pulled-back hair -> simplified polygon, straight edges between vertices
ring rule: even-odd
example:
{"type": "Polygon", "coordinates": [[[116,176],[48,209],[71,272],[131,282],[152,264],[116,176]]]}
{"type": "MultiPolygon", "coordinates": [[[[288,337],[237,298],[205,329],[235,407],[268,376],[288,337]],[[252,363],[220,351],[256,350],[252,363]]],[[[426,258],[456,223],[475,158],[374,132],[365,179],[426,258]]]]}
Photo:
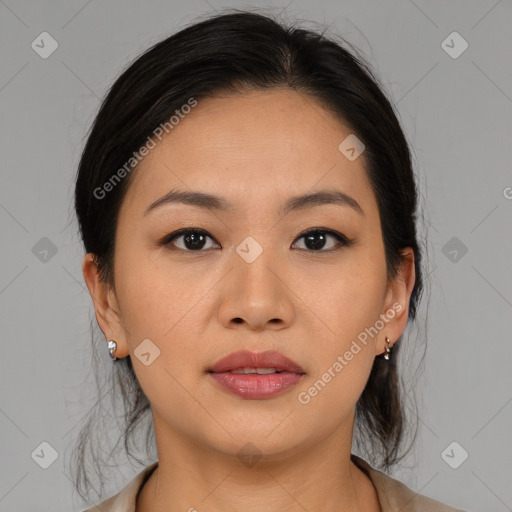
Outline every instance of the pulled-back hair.
{"type": "MultiPolygon", "coordinates": [[[[402,250],[409,246],[414,252],[416,281],[410,297],[409,320],[415,319],[422,288],[422,256],[416,230],[417,191],[408,145],[393,107],[364,59],[345,40],[279,22],[266,15],[250,12],[234,11],[214,16],[191,25],[155,45],[138,57],[115,81],[103,102],[90,131],[80,162],[76,179],[75,206],[81,236],[86,252],[94,253],[103,283],[114,286],[113,273],[116,228],[120,208],[137,167],[111,188],[105,200],[97,192],[139,149],[162,123],[168,122],[169,118],[192,98],[197,101],[220,93],[289,88],[314,98],[338,117],[365,145],[364,164],[378,205],[389,280],[395,277],[403,260],[402,250]]],[[[401,452],[406,426],[402,386],[397,364],[401,343],[397,339],[389,362],[376,356],[368,381],[356,406],[355,439],[360,450],[374,466],[388,469],[406,454],[401,452]]],[[[129,356],[116,362],[106,376],[98,372],[105,383],[97,386],[101,394],[121,399],[123,426],[122,438],[126,452],[130,455],[130,441],[151,409],[149,401],[140,387],[129,356]]],[[[99,414],[99,403],[81,431],[74,454],[74,477],[76,486],[82,497],[91,491],[87,461],[88,454],[99,475],[108,455],[95,437],[101,422],[110,418],[99,414]]],[[[107,359],[103,340],[96,341],[93,335],[93,349],[107,359]]],[[[145,438],[149,450],[149,439],[154,433],[150,422],[145,438]]]]}

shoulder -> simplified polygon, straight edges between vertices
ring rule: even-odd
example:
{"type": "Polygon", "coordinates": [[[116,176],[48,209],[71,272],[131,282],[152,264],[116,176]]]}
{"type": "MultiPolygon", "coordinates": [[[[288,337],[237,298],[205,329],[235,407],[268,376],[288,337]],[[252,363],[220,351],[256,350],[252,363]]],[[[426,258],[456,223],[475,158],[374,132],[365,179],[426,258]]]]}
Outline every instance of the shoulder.
{"type": "MultiPolygon", "coordinates": [[[[401,482],[372,467],[365,461],[352,453],[351,460],[369,476],[377,492],[382,512],[394,512],[398,510],[402,512],[464,512],[413,491],[401,482]]],[[[132,479],[120,492],[96,505],[81,512],[83,512],[120,512],[135,512],[137,496],[140,489],[157,466],[158,461],[145,468],[132,479]]]]}
{"type": "Polygon", "coordinates": [[[402,512],[464,512],[462,511],[420,494],[413,491],[401,482],[372,467],[365,461],[352,453],[351,459],[359,468],[366,472],[376,489],[380,504],[383,512],[393,512],[399,510],[402,512]]]}
{"type": "Polygon", "coordinates": [[[92,507],[82,511],[83,512],[98,512],[99,509],[102,512],[135,512],[138,492],[154,470],[158,466],[158,461],[145,468],[134,477],[121,491],[98,504],[92,507]]]}

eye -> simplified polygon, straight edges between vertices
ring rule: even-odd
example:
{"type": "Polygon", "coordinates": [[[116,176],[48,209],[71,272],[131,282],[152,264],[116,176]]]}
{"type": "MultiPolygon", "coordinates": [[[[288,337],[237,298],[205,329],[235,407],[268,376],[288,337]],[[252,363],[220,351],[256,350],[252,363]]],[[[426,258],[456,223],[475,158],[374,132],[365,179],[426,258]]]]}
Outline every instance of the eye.
{"type": "Polygon", "coordinates": [[[298,240],[304,239],[304,243],[307,250],[315,252],[329,252],[350,245],[351,241],[341,234],[335,231],[322,228],[315,228],[309,230],[301,235],[298,240]],[[335,245],[323,250],[329,238],[337,240],[338,246],[335,245]]]}
{"type": "MultiPolygon", "coordinates": [[[[207,239],[214,240],[206,231],[198,228],[183,228],[168,235],[158,243],[163,246],[175,245],[176,250],[184,252],[204,252],[204,250],[221,247],[215,242],[213,247],[207,247],[207,239]],[[181,239],[181,245],[175,242],[181,239]]],[[[315,228],[302,233],[297,240],[304,239],[305,249],[299,249],[315,252],[331,252],[350,245],[353,242],[340,233],[332,230],[321,228],[315,228]],[[333,239],[336,243],[325,249],[325,247],[329,239],[333,239]]],[[[297,243],[296,241],[291,247],[297,243]]]]}
{"type": "MultiPolygon", "coordinates": [[[[207,232],[203,230],[195,228],[183,228],[168,235],[158,244],[166,246],[171,245],[176,245],[178,250],[185,252],[196,251],[194,252],[199,252],[204,249],[207,239],[213,240],[211,236],[207,234],[207,232]],[[173,242],[173,241],[183,239],[183,244],[181,247],[173,242]]],[[[213,247],[206,247],[207,250],[213,247]]]]}

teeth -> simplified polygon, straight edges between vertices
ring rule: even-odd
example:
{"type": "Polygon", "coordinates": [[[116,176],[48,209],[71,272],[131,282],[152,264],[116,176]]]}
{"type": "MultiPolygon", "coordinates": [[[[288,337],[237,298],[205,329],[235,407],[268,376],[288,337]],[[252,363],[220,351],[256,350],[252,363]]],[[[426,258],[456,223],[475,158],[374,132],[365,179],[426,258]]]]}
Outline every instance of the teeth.
{"type": "Polygon", "coordinates": [[[256,371],[259,374],[268,374],[275,373],[278,371],[274,368],[257,368],[256,371]]]}
{"type": "Polygon", "coordinates": [[[231,371],[231,373],[244,374],[265,374],[280,373],[274,368],[254,368],[244,367],[246,368],[241,368],[234,370],[231,371]]]}
{"type": "Polygon", "coordinates": [[[240,369],[232,370],[231,373],[246,374],[253,373],[257,373],[256,370],[257,369],[251,368],[238,368],[240,369]]]}

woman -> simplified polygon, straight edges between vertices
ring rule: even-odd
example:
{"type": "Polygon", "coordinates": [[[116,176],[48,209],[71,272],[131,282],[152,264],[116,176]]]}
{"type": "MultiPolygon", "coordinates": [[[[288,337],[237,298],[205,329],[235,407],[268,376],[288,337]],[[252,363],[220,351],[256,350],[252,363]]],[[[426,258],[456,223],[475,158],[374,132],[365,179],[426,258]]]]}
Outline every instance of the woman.
{"type": "MultiPolygon", "coordinates": [[[[129,408],[125,445],[137,421],[150,409],[159,461],[145,468],[119,493],[96,506],[103,512],[227,510],[451,511],[455,509],[416,493],[373,466],[388,469],[401,460],[405,421],[397,361],[401,338],[408,321],[414,321],[422,288],[421,253],[415,227],[417,194],[407,142],[392,108],[368,67],[340,44],[313,32],[284,26],[265,16],[244,11],[215,16],[189,27],[159,43],[138,58],[114,83],[95,121],[81,159],[76,184],[75,206],[85,249],[83,272],[114,366],[122,395],[129,408]],[[351,453],[354,440],[372,463],[351,453]]],[[[83,434],[76,456],[83,482],[87,482],[84,459],[87,437],[83,434]]]]}

